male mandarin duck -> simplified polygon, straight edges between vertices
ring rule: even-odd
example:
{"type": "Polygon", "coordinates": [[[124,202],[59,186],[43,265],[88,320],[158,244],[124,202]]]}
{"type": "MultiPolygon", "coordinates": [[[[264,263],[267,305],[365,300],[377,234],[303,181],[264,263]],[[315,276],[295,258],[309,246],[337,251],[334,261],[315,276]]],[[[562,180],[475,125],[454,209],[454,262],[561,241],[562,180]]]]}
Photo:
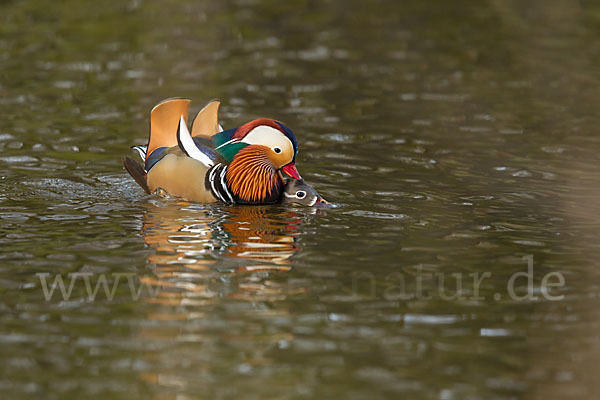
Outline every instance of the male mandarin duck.
{"type": "Polygon", "coordinates": [[[263,118],[246,123],[238,128],[224,131],[218,123],[219,100],[213,100],[198,113],[189,132],[187,122],[190,100],[176,98],[164,100],[152,109],[150,117],[150,132],[147,146],[134,146],[145,161],[143,169],[138,163],[127,157],[123,161],[124,166],[137,183],[149,193],[161,188],[169,194],[189,201],[205,203],[222,202],[228,204],[273,204],[281,201],[285,185],[282,172],[294,180],[301,178],[294,164],[298,148],[297,141],[292,131],[279,121],[263,118]]]}

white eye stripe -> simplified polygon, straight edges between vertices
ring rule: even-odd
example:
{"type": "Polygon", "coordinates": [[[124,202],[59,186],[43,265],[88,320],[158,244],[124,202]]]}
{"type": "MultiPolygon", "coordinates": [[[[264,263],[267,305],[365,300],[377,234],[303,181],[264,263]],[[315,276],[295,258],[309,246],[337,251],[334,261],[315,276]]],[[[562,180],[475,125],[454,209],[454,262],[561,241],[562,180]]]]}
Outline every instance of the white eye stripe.
{"type": "Polygon", "coordinates": [[[266,145],[280,148],[280,150],[289,149],[293,152],[293,145],[289,138],[288,138],[280,131],[272,127],[264,125],[260,125],[253,129],[246,135],[242,141],[243,143],[263,145],[266,145]]]}

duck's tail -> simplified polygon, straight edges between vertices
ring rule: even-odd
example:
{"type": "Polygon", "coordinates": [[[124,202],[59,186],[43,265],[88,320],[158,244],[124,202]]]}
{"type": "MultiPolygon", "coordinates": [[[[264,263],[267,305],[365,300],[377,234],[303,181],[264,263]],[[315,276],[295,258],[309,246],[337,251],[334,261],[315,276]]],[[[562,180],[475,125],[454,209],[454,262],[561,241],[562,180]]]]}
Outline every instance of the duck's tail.
{"type": "Polygon", "coordinates": [[[123,160],[123,164],[128,173],[132,176],[137,183],[146,191],[146,193],[150,194],[150,190],[147,183],[147,177],[146,172],[139,163],[128,157],[124,157],[123,160]]]}
{"type": "Polygon", "coordinates": [[[177,146],[178,142],[177,135],[180,119],[182,116],[187,125],[188,115],[190,100],[181,98],[173,98],[164,100],[158,104],[151,110],[150,121],[150,129],[148,145],[145,157],[146,161],[155,149],[162,147],[170,147],[177,146]]]}
{"type": "Polygon", "coordinates": [[[137,146],[132,146],[131,149],[134,150],[138,153],[142,160],[143,162],[146,158],[147,150],[147,145],[135,145],[137,146]]]}

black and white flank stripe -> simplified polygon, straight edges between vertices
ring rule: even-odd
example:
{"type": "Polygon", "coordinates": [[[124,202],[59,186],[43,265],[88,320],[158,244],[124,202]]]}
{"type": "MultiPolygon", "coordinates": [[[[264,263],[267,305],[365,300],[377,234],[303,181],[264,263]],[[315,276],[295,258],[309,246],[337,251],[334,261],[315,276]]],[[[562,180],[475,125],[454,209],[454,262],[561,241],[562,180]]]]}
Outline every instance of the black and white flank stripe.
{"type": "Polygon", "coordinates": [[[236,203],[227,186],[226,177],[227,170],[228,166],[224,164],[219,163],[210,168],[206,176],[205,185],[218,200],[226,204],[231,205],[236,203]]]}

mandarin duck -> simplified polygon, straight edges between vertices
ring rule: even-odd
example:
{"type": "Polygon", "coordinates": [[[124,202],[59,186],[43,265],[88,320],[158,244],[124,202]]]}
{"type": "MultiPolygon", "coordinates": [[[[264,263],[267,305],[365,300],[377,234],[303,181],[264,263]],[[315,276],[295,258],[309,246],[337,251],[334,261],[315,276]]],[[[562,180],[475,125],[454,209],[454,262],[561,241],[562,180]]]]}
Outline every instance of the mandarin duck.
{"type": "Polygon", "coordinates": [[[311,207],[317,205],[328,205],[329,203],[319,195],[319,194],[312,186],[308,184],[302,179],[298,180],[294,179],[292,180],[288,180],[285,186],[282,194],[281,201],[284,204],[289,204],[291,203],[303,205],[311,207]]]}
{"type": "Polygon", "coordinates": [[[188,129],[187,123],[190,100],[175,98],[164,100],[151,110],[149,139],[147,146],[134,146],[144,160],[144,167],[127,157],[122,160],[126,170],[148,194],[160,188],[170,195],[194,202],[208,203],[219,202],[230,204],[272,204],[280,202],[285,185],[283,174],[294,180],[301,179],[294,163],[298,149],[297,141],[292,131],[279,121],[263,118],[249,122],[235,129],[223,130],[218,121],[219,100],[213,100],[198,113],[192,125],[191,134],[188,129]]]}

